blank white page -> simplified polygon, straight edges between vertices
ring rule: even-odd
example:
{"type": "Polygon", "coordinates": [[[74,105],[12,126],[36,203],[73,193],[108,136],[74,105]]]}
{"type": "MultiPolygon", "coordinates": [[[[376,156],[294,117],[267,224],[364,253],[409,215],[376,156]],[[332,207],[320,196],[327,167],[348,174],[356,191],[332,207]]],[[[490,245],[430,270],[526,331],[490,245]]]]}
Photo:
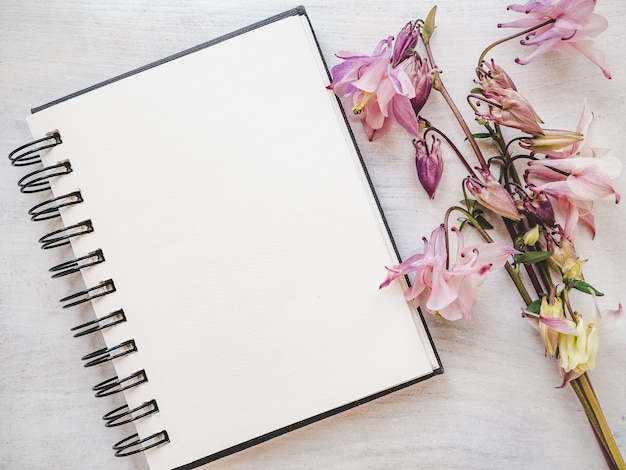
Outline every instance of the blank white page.
{"type": "Polygon", "coordinates": [[[378,291],[387,266],[398,262],[359,158],[335,97],[325,87],[329,81],[305,15],[294,14],[101,86],[35,112],[28,120],[34,137],[58,128],[64,142],[41,156],[47,165],[68,158],[74,171],[52,181],[55,196],[80,188],[85,202],[61,211],[65,227],[90,218],[95,232],[72,240],[76,257],[102,247],[107,261],[82,272],[87,287],[112,277],[117,292],[91,302],[98,317],[123,307],[129,321],[103,331],[109,347],[134,337],[138,351],[113,361],[120,378],[145,368],[149,381],[125,392],[130,408],[156,398],[160,412],[135,422],[140,438],[166,428],[171,442],[146,451],[151,469],[160,470],[211,460],[232,447],[433,373],[440,368],[418,312],[404,301],[400,283],[378,291]]]}

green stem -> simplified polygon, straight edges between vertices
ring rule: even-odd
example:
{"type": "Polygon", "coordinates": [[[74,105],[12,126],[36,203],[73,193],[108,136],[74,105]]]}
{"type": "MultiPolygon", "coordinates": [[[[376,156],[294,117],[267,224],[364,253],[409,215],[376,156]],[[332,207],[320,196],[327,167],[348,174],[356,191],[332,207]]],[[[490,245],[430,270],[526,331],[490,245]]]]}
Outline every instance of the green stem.
{"type": "Polygon", "coordinates": [[[570,384],[575,392],[584,408],[588,418],[599,440],[608,463],[611,469],[625,469],[626,465],[604,415],[598,399],[594,391],[589,378],[586,373],[571,381],[570,384]]]}
{"type": "MultiPolygon", "coordinates": [[[[611,432],[587,374],[583,374],[569,383],[574,390],[587,415],[607,461],[611,469],[626,469],[626,465],[611,432]]],[[[433,87],[441,93],[467,138],[483,170],[489,171],[489,166],[482,153],[476,140],[441,80],[440,73],[437,71],[433,87]]],[[[493,239],[489,235],[480,225],[470,212],[457,205],[448,209],[445,216],[446,235],[447,237],[447,221],[452,211],[458,211],[462,213],[487,243],[493,243],[493,239]]],[[[507,262],[505,268],[527,306],[533,302],[516,269],[507,262]]],[[[496,46],[504,42],[520,36],[528,34],[555,21],[553,18],[543,23],[495,42],[486,48],[479,58],[478,65],[480,67],[487,53],[496,46]]],[[[505,163],[511,158],[499,128],[496,127],[494,139],[501,149],[505,163]]],[[[433,69],[438,70],[427,38],[424,42],[428,57],[433,69]]],[[[534,287],[539,295],[541,288],[533,268],[528,271],[534,287]]],[[[519,176],[512,164],[509,176],[513,181],[519,183],[519,176]]],[[[514,240],[515,231],[511,223],[506,223],[507,228],[514,240]]],[[[544,281],[548,280],[544,275],[544,281]]]]}
{"type": "Polygon", "coordinates": [[[453,142],[442,132],[437,128],[429,124],[429,127],[425,130],[424,135],[424,141],[426,138],[428,131],[435,132],[444,139],[453,150],[470,175],[475,178],[477,177],[473,169],[453,142]]]}

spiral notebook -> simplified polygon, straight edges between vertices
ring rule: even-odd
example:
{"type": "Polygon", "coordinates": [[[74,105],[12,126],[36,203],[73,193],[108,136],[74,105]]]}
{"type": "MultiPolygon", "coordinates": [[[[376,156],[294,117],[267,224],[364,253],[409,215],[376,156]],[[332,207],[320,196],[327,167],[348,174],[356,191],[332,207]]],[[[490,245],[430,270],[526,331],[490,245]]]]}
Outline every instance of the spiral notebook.
{"type": "Polygon", "coordinates": [[[112,446],[119,457],[143,451],[152,470],[193,468],[417,382],[443,370],[420,313],[404,300],[401,283],[379,291],[387,266],[397,263],[399,258],[342,109],[328,86],[329,76],[304,9],[300,7],[37,108],[27,120],[35,140],[9,155],[14,166],[30,166],[18,184],[22,192],[46,194],[28,212],[34,221],[47,220],[57,226],[39,239],[42,248],[50,251],[53,278],[82,277],[86,289],[60,300],[67,309],[93,309],[95,318],[74,328],[74,337],[102,333],[107,347],[86,355],[82,363],[91,368],[112,360],[117,375],[93,387],[97,398],[123,392],[127,404],[104,415],[106,426],[128,426],[128,437],[112,446]]]}

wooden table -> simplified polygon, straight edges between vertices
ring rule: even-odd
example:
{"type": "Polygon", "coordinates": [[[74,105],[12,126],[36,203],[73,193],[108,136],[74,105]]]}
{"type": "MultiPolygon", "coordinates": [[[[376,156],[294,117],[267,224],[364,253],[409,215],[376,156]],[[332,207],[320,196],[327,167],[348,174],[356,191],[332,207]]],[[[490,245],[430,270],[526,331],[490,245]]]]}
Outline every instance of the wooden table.
{"type": "MultiPolygon", "coordinates": [[[[544,357],[542,345],[535,331],[520,316],[521,304],[503,270],[492,273],[480,291],[471,324],[450,323],[429,315],[427,321],[447,372],[443,375],[219,461],[208,468],[248,469],[511,468],[603,468],[604,462],[583,411],[571,388],[557,389],[560,377],[553,359],[544,357]]],[[[24,173],[5,162],[0,174],[0,469],[145,469],[143,457],[115,458],[109,446],[127,435],[127,430],[105,428],[99,417],[120,403],[116,400],[94,399],[90,387],[111,376],[110,368],[84,369],[79,358],[99,345],[98,339],[72,338],[69,330],[76,322],[56,301],[76,287],[51,279],[46,269],[54,263],[50,253],[37,249],[43,226],[29,222],[26,212],[34,200],[19,194],[15,182],[24,173]]],[[[65,0],[34,1],[3,0],[0,6],[0,155],[31,139],[24,119],[31,108],[297,5],[283,0],[260,2],[233,0],[228,2],[117,0],[96,1],[65,0]]],[[[585,97],[596,118],[589,136],[593,145],[611,149],[620,158],[626,143],[626,57],[623,50],[626,15],[621,0],[599,1],[596,10],[610,20],[610,28],[596,40],[614,77],[610,82],[585,58],[548,54],[524,67],[513,64],[512,58],[530,53],[514,41],[493,51],[550,127],[574,129],[585,97]]],[[[440,223],[446,207],[460,199],[461,166],[449,156],[438,199],[431,205],[415,178],[411,141],[397,126],[387,137],[369,144],[355,122],[356,136],[403,258],[422,248],[420,239],[440,223]]],[[[440,0],[434,48],[446,85],[471,122],[463,97],[472,86],[474,63],[483,47],[510,31],[499,31],[495,24],[520,17],[506,10],[507,2],[440,0]]],[[[423,2],[338,0],[334,2],[313,0],[306,6],[328,64],[338,63],[333,53],[341,49],[371,52],[380,38],[396,34],[408,19],[425,16],[431,5],[423,2]]],[[[603,309],[614,308],[624,297],[626,249],[623,240],[626,229],[623,206],[606,201],[596,205],[598,233],[593,242],[584,228],[576,245],[582,258],[590,258],[584,269],[588,280],[607,294],[599,301],[603,309]]],[[[602,339],[597,368],[590,374],[620,448],[626,453],[626,406],[623,390],[626,379],[626,335],[624,327],[602,339]]],[[[462,145],[462,139],[440,96],[435,96],[423,113],[462,145]]],[[[246,73],[244,56],[240,68],[222,73],[246,73]]],[[[620,193],[626,194],[624,177],[616,181],[620,193]]]]}

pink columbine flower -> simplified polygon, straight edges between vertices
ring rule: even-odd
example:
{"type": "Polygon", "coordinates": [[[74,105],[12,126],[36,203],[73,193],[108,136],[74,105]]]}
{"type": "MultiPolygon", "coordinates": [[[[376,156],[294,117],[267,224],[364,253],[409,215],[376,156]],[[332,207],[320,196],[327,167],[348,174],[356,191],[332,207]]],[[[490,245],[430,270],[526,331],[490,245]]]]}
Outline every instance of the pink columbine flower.
{"type": "Polygon", "coordinates": [[[575,157],[591,157],[598,158],[608,153],[608,149],[594,147],[590,147],[585,137],[587,135],[594,116],[585,103],[582,110],[575,132],[548,130],[544,130],[544,135],[536,137],[532,139],[522,139],[521,146],[528,149],[532,149],[535,153],[542,153],[552,158],[559,159],[575,157]],[[560,141],[562,145],[556,145],[556,141],[560,141]]]}
{"type": "Polygon", "coordinates": [[[485,181],[484,183],[475,178],[470,177],[466,179],[466,186],[468,190],[476,199],[480,204],[501,216],[516,221],[520,220],[521,217],[515,203],[508,192],[487,170],[476,169],[483,177],[485,181]]]}
{"type": "Polygon", "coordinates": [[[505,243],[482,243],[465,246],[461,233],[458,229],[452,228],[457,236],[457,255],[454,265],[444,273],[444,278],[446,289],[433,291],[426,305],[427,309],[432,312],[436,312],[444,318],[453,321],[463,318],[466,322],[470,321],[472,308],[475,303],[477,290],[483,283],[490,269],[503,267],[510,255],[520,253],[505,243]]]}
{"type": "Polygon", "coordinates": [[[388,268],[387,277],[380,287],[385,287],[398,277],[415,273],[412,285],[405,292],[405,299],[422,306],[428,310],[452,321],[460,319],[470,320],[471,309],[475,302],[477,288],[483,283],[487,272],[491,269],[504,266],[509,255],[518,252],[504,243],[483,243],[464,247],[462,235],[456,228],[451,229],[457,234],[457,256],[451,269],[446,268],[448,257],[443,224],[432,232],[430,241],[424,238],[424,252],[412,256],[398,265],[388,268]]]}
{"type": "Polygon", "coordinates": [[[415,273],[411,286],[405,291],[404,295],[406,300],[411,300],[416,305],[426,302],[430,296],[432,289],[438,290],[441,284],[446,265],[448,255],[446,250],[445,233],[443,224],[434,230],[430,236],[430,240],[423,238],[424,247],[422,253],[418,253],[408,258],[398,265],[387,267],[387,278],[381,283],[380,288],[384,288],[397,278],[411,273],[415,273]]]}
{"type": "Polygon", "coordinates": [[[580,315],[575,313],[573,321],[560,317],[539,316],[539,323],[558,332],[558,359],[563,379],[560,388],[564,387],[569,382],[595,367],[599,340],[599,336],[612,331],[618,327],[624,316],[621,303],[617,310],[607,310],[600,312],[594,297],[596,316],[595,321],[587,321],[580,315]]]}
{"type": "Polygon", "coordinates": [[[537,114],[530,103],[525,97],[515,90],[511,88],[499,88],[491,87],[483,90],[484,102],[488,105],[485,111],[476,111],[476,117],[493,121],[499,125],[518,129],[525,133],[533,135],[539,135],[543,133],[541,126],[543,122],[537,114]]]}
{"type": "Polygon", "coordinates": [[[517,91],[516,87],[509,75],[505,72],[503,68],[496,64],[492,58],[491,61],[483,61],[480,67],[476,68],[476,72],[478,77],[478,82],[483,89],[490,89],[494,88],[505,89],[510,89],[517,91]]]}
{"type": "MultiPolygon", "coordinates": [[[[579,220],[583,221],[595,233],[595,227],[593,215],[591,211],[594,201],[609,196],[614,195],[616,203],[621,199],[612,181],[621,173],[622,163],[618,158],[605,156],[608,150],[589,146],[584,137],[559,150],[544,150],[548,158],[531,162],[525,177],[533,191],[541,192],[555,199],[566,216],[565,227],[565,233],[569,236],[573,235],[579,220]]],[[[594,116],[585,105],[575,132],[585,136],[594,116]]]]}
{"type": "Polygon", "coordinates": [[[608,28],[608,21],[599,14],[594,13],[595,0],[531,0],[526,3],[509,5],[507,9],[533,16],[532,17],[497,25],[500,27],[527,28],[539,27],[542,23],[552,20],[549,24],[540,27],[528,35],[526,39],[522,40],[521,44],[538,46],[531,54],[524,59],[515,59],[520,64],[527,64],[537,57],[553,49],[562,49],[579,53],[586,57],[599,67],[606,78],[611,78],[610,73],[606,70],[604,53],[594,47],[593,38],[608,28]]]}
{"type": "Polygon", "coordinates": [[[525,176],[526,180],[537,178],[544,182],[540,184],[534,184],[534,189],[555,199],[566,215],[565,232],[569,238],[574,234],[579,219],[586,223],[595,235],[595,227],[591,210],[594,201],[613,195],[617,204],[620,200],[620,195],[618,194],[611,178],[616,177],[621,171],[621,162],[617,159],[585,157],[571,157],[573,158],[536,160],[531,162],[525,176]]]}
{"type": "Polygon", "coordinates": [[[440,147],[441,141],[433,136],[430,149],[424,139],[414,139],[413,142],[416,152],[415,162],[418,178],[423,187],[426,191],[431,199],[433,199],[437,188],[441,179],[444,165],[440,147]]]}
{"type": "MultiPolygon", "coordinates": [[[[410,100],[416,96],[415,87],[404,67],[392,67],[393,38],[390,37],[379,42],[372,55],[366,55],[348,52],[340,52],[336,55],[344,61],[332,68],[333,81],[328,88],[333,90],[338,97],[352,97],[352,112],[361,119],[362,124],[370,140],[374,140],[388,131],[394,119],[410,133],[416,136],[420,135],[417,118],[410,100]]],[[[415,60],[410,58],[403,63],[409,68],[414,66],[407,61],[415,60]]]]}

